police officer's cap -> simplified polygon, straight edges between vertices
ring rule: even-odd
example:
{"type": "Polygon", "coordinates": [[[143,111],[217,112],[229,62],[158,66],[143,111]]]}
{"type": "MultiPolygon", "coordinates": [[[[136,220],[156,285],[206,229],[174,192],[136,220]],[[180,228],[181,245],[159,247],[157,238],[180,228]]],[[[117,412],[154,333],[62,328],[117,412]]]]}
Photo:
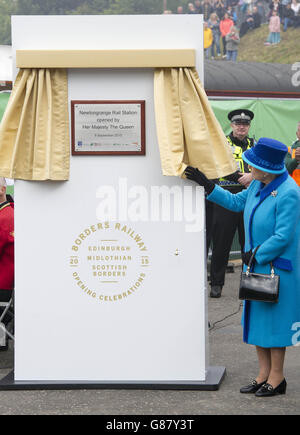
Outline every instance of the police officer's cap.
{"type": "Polygon", "coordinates": [[[228,119],[232,122],[234,122],[238,124],[250,124],[250,123],[254,116],[254,113],[251,111],[247,109],[239,109],[231,111],[228,115],[228,119]]]}

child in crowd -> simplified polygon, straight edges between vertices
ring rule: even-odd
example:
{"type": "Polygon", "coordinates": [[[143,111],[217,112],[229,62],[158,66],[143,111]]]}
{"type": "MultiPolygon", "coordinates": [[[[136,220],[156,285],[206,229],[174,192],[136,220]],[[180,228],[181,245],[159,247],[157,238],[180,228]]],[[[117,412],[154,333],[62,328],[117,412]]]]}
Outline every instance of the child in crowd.
{"type": "Polygon", "coordinates": [[[269,30],[270,32],[267,41],[264,45],[269,45],[278,44],[280,41],[280,19],[277,11],[273,10],[272,15],[270,18],[269,25],[269,30]]]}
{"type": "Polygon", "coordinates": [[[228,60],[235,61],[237,60],[238,46],[238,45],[240,41],[239,35],[236,27],[232,26],[229,33],[226,36],[227,59],[228,60]]]}

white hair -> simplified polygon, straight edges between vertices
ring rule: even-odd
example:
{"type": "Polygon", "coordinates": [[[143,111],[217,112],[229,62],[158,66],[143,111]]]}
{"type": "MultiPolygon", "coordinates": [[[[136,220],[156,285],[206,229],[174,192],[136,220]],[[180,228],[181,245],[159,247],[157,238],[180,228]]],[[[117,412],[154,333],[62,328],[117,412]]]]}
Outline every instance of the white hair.
{"type": "Polygon", "coordinates": [[[7,186],[6,179],[4,177],[0,177],[0,186],[2,187],[6,187],[7,186]]]}

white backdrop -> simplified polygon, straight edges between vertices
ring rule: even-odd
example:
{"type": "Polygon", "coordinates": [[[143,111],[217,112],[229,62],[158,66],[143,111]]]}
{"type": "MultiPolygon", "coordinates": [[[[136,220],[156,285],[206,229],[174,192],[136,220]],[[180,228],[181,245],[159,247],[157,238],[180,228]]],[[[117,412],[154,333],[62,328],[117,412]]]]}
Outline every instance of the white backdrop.
{"type": "MultiPolygon", "coordinates": [[[[69,182],[33,182],[15,181],[16,216],[15,221],[16,249],[16,324],[15,379],[21,381],[152,381],[204,381],[207,362],[206,337],[204,201],[203,191],[185,180],[162,176],[156,135],[153,93],[153,69],[105,69],[69,70],[69,100],[146,100],[146,156],[72,156],[69,182]],[[99,246],[127,248],[126,271],[119,277],[98,275],[100,264],[120,264],[123,260],[101,261],[94,258],[102,255],[99,246]],[[165,193],[164,200],[157,195],[162,186],[165,193]]],[[[202,18],[198,16],[163,16],[13,17],[13,52],[17,49],[158,48],[196,48],[198,72],[202,78],[202,18]]]]}

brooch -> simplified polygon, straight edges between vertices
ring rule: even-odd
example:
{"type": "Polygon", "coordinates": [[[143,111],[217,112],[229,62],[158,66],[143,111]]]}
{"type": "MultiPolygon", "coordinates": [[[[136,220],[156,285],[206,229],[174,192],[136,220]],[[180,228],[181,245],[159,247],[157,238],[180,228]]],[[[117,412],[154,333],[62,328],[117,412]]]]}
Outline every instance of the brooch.
{"type": "Polygon", "coordinates": [[[274,197],[278,196],[277,195],[277,191],[275,190],[271,192],[271,195],[274,197]]]}

